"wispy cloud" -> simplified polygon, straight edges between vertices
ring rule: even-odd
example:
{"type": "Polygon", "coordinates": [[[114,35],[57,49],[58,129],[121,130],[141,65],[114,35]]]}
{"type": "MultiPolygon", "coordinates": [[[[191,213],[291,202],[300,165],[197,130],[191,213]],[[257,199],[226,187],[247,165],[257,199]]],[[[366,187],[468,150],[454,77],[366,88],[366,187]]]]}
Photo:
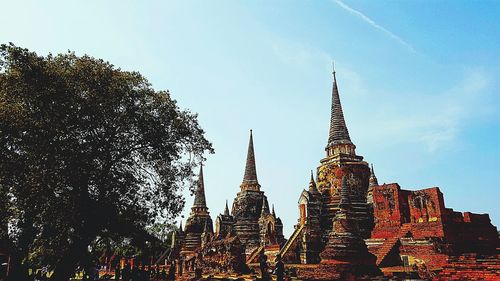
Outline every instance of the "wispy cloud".
{"type": "MultiPolygon", "coordinates": [[[[425,148],[431,153],[445,147],[458,148],[462,145],[458,138],[468,124],[485,115],[490,115],[492,110],[489,104],[491,92],[489,87],[491,80],[489,73],[481,67],[470,68],[465,70],[462,77],[450,83],[448,87],[436,92],[424,94],[415,89],[407,89],[405,93],[393,92],[389,89],[379,90],[373,85],[368,85],[361,75],[351,67],[341,63],[336,66],[343,99],[351,101],[345,103],[344,107],[355,104],[346,111],[351,130],[356,131],[357,140],[365,140],[369,143],[384,143],[392,145],[408,145],[408,143],[416,143],[425,148]],[[369,107],[359,106],[363,104],[373,104],[369,107]]],[[[281,39],[274,41],[271,47],[275,54],[283,63],[311,71],[317,71],[317,65],[322,65],[326,68],[320,71],[328,71],[332,58],[330,54],[306,44],[281,39]]]]}
{"type": "Polygon", "coordinates": [[[399,43],[404,46],[410,51],[414,53],[418,52],[407,42],[397,35],[380,25],[373,20],[369,17],[361,12],[349,6],[340,0],[333,0],[333,2],[334,2],[342,8],[351,13],[362,19],[364,21],[376,29],[383,32],[391,38],[395,40],[399,43]]]}
{"type": "Polygon", "coordinates": [[[301,66],[311,63],[320,51],[315,51],[310,48],[304,44],[291,41],[286,41],[281,39],[274,41],[271,45],[273,52],[281,61],[287,64],[301,66]]]}
{"type": "Polygon", "coordinates": [[[364,108],[358,112],[350,114],[354,121],[350,128],[357,128],[357,134],[360,139],[364,139],[371,143],[386,143],[392,145],[415,143],[421,144],[431,153],[439,149],[446,147],[456,148],[462,146],[458,138],[463,131],[471,122],[493,113],[490,103],[490,76],[483,68],[473,68],[466,71],[462,79],[458,80],[446,90],[430,95],[387,93],[368,91],[365,82],[360,79],[356,72],[345,69],[339,73],[349,73],[343,77],[343,91],[349,93],[356,91],[371,94],[360,96],[344,96],[345,99],[352,98],[354,103],[358,103],[362,100],[367,103],[378,105],[373,109],[368,111],[364,108]]]}
{"type": "MultiPolygon", "coordinates": [[[[433,116],[422,120],[428,125],[427,129],[421,132],[420,140],[427,144],[430,151],[434,151],[442,146],[455,140],[458,135],[462,131],[465,124],[484,114],[488,112],[488,92],[486,91],[489,84],[489,78],[486,72],[481,69],[472,69],[467,72],[465,76],[458,84],[436,98],[433,102],[437,103],[438,107],[434,108],[434,112],[428,112],[429,116],[433,116]]],[[[426,105],[430,108],[432,104],[426,105]]]]}

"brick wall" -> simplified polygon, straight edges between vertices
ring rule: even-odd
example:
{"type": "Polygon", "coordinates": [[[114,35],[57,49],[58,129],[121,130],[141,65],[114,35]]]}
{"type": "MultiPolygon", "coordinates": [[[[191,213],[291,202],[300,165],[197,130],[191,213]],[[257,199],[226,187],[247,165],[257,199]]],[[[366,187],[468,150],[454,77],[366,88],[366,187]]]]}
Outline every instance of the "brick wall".
{"type": "Polygon", "coordinates": [[[444,198],[438,187],[434,187],[415,191],[402,190],[397,183],[379,185],[373,188],[373,210],[375,225],[370,237],[379,239],[400,238],[399,230],[404,226],[409,229],[411,238],[419,239],[436,238],[442,240],[446,253],[456,255],[468,252],[490,254],[494,252],[496,247],[500,246],[497,229],[492,225],[488,214],[476,214],[469,212],[461,213],[445,207],[444,198]]]}

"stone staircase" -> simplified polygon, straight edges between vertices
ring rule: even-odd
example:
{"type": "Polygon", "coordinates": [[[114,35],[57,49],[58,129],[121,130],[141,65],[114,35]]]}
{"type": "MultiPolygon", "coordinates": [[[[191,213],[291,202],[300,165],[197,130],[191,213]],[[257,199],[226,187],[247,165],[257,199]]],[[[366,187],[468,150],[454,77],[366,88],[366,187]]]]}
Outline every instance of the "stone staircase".
{"type": "Polygon", "coordinates": [[[283,258],[287,253],[289,249],[290,249],[292,245],[294,245],[296,241],[302,232],[305,226],[305,224],[303,224],[294,230],[294,231],[292,235],[279,252],[279,253],[283,258]]]}
{"type": "Polygon", "coordinates": [[[395,236],[386,240],[377,250],[375,254],[377,258],[376,264],[379,266],[383,263],[386,258],[393,249],[400,246],[401,244],[399,239],[405,237],[409,234],[411,226],[410,224],[403,224],[403,225],[395,236]]]}
{"type": "Polygon", "coordinates": [[[158,258],[154,264],[160,264],[162,260],[167,259],[168,259],[172,251],[172,248],[167,248],[158,258]]]}
{"type": "Polygon", "coordinates": [[[260,253],[264,250],[264,246],[260,246],[256,248],[251,253],[246,260],[246,264],[253,263],[257,262],[256,259],[260,253]]]}

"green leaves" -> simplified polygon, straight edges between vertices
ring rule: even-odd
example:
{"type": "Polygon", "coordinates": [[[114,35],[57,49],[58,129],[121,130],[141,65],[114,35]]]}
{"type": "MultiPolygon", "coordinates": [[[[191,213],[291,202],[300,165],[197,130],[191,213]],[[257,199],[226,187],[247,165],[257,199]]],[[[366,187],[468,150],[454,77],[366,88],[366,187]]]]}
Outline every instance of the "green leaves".
{"type": "Polygon", "coordinates": [[[25,257],[48,259],[54,263],[68,253],[75,241],[88,242],[109,232],[125,236],[132,234],[131,229],[144,229],[148,225],[173,218],[182,210],[184,203],[180,190],[193,181],[193,168],[201,161],[205,152],[213,152],[210,142],[205,139],[203,130],[199,127],[196,114],[180,110],[168,92],[154,90],[146,79],[136,72],[122,71],[105,61],[86,56],[79,57],[72,53],[44,57],[13,45],[0,45],[0,185],[2,192],[11,196],[19,215],[9,217],[19,230],[12,240],[25,257]]]}

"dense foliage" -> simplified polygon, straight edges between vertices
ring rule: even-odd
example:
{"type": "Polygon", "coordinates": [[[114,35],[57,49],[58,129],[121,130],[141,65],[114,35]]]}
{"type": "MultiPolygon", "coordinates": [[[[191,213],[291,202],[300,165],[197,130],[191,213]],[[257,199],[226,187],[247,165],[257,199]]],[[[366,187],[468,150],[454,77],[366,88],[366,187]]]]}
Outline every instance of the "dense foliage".
{"type": "Polygon", "coordinates": [[[168,92],[154,90],[145,78],[138,73],[123,71],[107,62],[87,56],[78,56],[71,52],[65,54],[41,56],[11,44],[0,46],[0,214],[4,221],[9,220],[9,233],[2,227],[3,238],[8,235],[8,246],[18,261],[30,261],[53,265],[56,279],[64,280],[87,251],[90,244],[98,237],[119,240],[125,237],[147,237],[147,227],[172,218],[179,214],[185,204],[180,189],[193,183],[193,168],[203,160],[203,153],[212,151],[211,144],[206,140],[194,114],[179,108],[168,92]]]}

